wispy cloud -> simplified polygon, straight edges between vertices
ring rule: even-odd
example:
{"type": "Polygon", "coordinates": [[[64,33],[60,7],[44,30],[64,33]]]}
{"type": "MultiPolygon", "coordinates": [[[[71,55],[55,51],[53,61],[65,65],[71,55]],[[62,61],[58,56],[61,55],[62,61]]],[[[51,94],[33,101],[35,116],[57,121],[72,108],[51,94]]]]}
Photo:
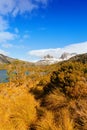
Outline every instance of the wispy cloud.
{"type": "Polygon", "coordinates": [[[81,42],[83,43],[78,43],[69,45],[64,47],[65,48],[60,48],[50,49],[46,49],[36,50],[32,50],[28,52],[28,55],[39,57],[41,58],[48,54],[49,54],[55,57],[59,58],[60,57],[62,53],[66,52],[71,53],[77,53],[78,54],[87,53],[87,42],[81,42]]]}
{"type": "Polygon", "coordinates": [[[0,32],[0,42],[5,42],[10,40],[14,40],[17,36],[18,35],[8,32],[0,32]]]}
{"type": "Polygon", "coordinates": [[[17,27],[14,29],[15,33],[19,34],[17,33],[19,33],[19,29],[17,27]]]}
{"type": "Polygon", "coordinates": [[[3,0],[1,1],[0,2],[0,13],[1,15],[5,15],[12,14],[14,16],[15,16],[19,13],[20,14],[22,14],[26,12],[30,12],[35,9],[40,8],[38,7],[42,4],[43,5],[47,5],[48,1],[49,0],[3,0]]]}
{"type": "Polygon", "coordinates": [[[31,37],[30,36],[29,34],[24,34],[23,39],[27,39],[31,37]]]}
{"type": "Polygon", "coordinates": [[[9,26],[7,21],[2,18],[4,17],[0,16],[0,31],[4,31],[4,30],[8,29],[9,26]]]}
{"type": "Polygon", "coordinates": [[[34,0],[36,1],[43,4],[43,5],[47,5],[47,4],[49,0],[34,0]]]}
{"type": "Polygon", "coordinates": [[[9,55],[9,53],[1,49],[0,50],[0,54],[7,55],[9,55]]]}
{"type": "Polygon", "coordinates": [[[2,44],[2,47],[5,48],[9,48],[13,47],[13,45],[9,43],[6,43],[2,44]]]}
{"type": "Polygon", "coordinates": [[[5,15],[11,13],[14,7],[16,6],[14,0],[1,0],[0,3],[0,13],[1,15],[5,15]]]}
{"type": "MultiPolygon", "coordinates": [[[[19,34],[19,30],[16,26],[14,29],[14,33],[12,33],[9,31],[7,31],[11,28],[10,27],[9,19],[4,19],[9,17],[6,16],[10,15],[8,16],[13,16],[14,18],[18,15],[21,15],[27,13],[25,12],[30,13],[34,10],[37,9],[41,6],[43,5],[47,5],[48,1],[49,0],[0,0],[0,43],[6,42],[7,44],[9,40],[15,40],[16,36],[21,34],[19,34]]],[[[29,38],[30,36],[26,34],[25,36],[25,33],[23,38],[26,39],[24,38],[29,38]]]]}

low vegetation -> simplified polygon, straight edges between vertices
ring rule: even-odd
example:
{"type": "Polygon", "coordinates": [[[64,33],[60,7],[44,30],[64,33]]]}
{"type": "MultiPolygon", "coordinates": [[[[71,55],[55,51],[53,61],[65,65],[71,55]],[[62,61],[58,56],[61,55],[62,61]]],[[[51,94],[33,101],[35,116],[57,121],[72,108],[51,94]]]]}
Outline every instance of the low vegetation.
{"type": "Polygon", "coordinates": [[[85,54],[72,58],[68,61],[61,62],[57,64],[44,66],[35,66],[34,64],[30,64],[23,62],[19,61],[15,61],[10,64],[4,65],[5,66],[0,65],[0,69],[6,69],[8,73],[9,77],[9,82],[7,83],[0,83],[0,130],[87,130],[87,55],[85,54]]]}

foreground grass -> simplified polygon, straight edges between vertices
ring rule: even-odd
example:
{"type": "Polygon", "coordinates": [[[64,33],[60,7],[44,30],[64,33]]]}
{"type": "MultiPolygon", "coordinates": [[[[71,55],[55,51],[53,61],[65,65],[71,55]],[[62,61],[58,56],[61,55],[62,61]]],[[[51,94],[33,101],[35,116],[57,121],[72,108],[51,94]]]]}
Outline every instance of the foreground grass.
{"type": "Polygon", "coordinates": [[[38,67],[33,66],[29,66],[29,67],[24,64],[19,63],[10,65],[8,65],[8,67],[5,66],[8,70],[10,77],[9,83],[6,83],[0,84],[0,130],[87,130],[87,64],[80,63],[76,62],[65,62],[57,65],[45,66],[36,66],[38,67]],[[32,75],[27,75],[23,74],[28,70],[31,74],[32,75]],[[15,69],[17,73],[12,73],[15,69]]]}
{"type": "Polygon", "coordinates": [[[36,101],[35,101],[33,96],[27,92],[27,91],[23,86],[11,88],[9,88],[5,86],[1,92],[0,97],[0,130],[27,130],[30,126],[30,124],[36,120],[36,110],[35,108],[37,105],[36,101]]]}

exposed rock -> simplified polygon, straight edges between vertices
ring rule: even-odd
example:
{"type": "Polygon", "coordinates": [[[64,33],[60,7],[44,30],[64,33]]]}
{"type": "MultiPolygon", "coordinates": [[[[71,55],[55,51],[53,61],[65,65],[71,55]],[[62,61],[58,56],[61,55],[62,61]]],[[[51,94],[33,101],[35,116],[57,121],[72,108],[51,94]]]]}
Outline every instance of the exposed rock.
{"type": "Polygon", "coordinates": [[[0,54],[0,64],[6,63],[10,63],[15,60],[17,60],[10,57],[6,56],[2,54],[0,54]]]}
{"type": "Polygon", "coordinates": [[[61,61],[67,60],[71,58],[72,57],[76,56],[76,53],[70,53],[72,54],[65,52],[59,57],[61,58],[57,58],[52,56],[48,54],[49,55],[44,56],[42,60],[36,62],[35,64],[38,65],[47,65],[57,63],[61,61]]]}
{"type": "Polygon", "coordinates": [[[78,54],[74,53],[69,53],[65,52],[61,55],[60,59],[66,60],[78,54]]]}

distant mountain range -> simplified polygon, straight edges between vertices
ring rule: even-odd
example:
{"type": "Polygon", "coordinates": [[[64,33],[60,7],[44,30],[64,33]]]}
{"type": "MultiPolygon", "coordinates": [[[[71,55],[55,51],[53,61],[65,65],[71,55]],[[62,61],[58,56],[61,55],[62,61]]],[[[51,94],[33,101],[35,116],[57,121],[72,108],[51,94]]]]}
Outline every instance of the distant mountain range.
{"type": "Polygon", "coordinates": [[[35,64],[38,65],[47,65],[56,63],[62,61],[70,59],[72,57],[76,56],[78,54],[74,53],[69,53],[65,52],[59,57],[61,58],[56,58],[48,54],[49,55],[44,56],[42,60],[36,62],[35,64]]]}
{"type": "MultiPolygon", "coordinates": [[[[84,63],[86,63],[87,61],[87,53],[83,54],[76,55],[78,54],[74,53],[69,53],[65,52],[58,58],[56,58],[50,55],[49,54],[43,57],[43,59],[38,61],[34,63],[24,61],[27,63],[33,64],[36,65],[48,65],[56,63],[67,60],[70,60],[68,59],[75,61],[80,61],[84,63]]],[[[16,59],[3,55],[4,54],[0,54],[0,64],[6,63],[10,63],[17,60],[18,59],[16,59]]],[[[20,59],[19,61],[21,61],[20,59]]]]}

